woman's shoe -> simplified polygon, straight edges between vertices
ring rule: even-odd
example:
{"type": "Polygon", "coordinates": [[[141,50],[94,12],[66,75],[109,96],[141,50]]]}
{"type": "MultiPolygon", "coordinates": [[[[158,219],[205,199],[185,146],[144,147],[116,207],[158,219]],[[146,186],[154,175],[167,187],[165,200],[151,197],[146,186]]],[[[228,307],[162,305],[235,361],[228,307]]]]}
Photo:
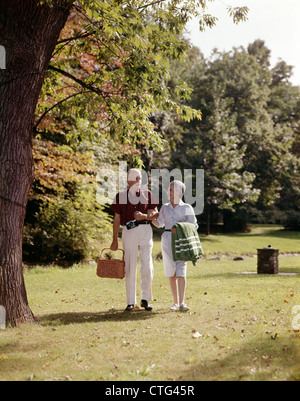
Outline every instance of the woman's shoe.
{"type": "Polygon", "coordinates": [[[174,305],[173,303],[173,307],[172,305],[170,309],[172,311],[177,311],[179,309],[179,305],[175,303],[174,305]]]}
{"type": "Polygon", "coordinates": [[[125,310],[126,311],[130,312],[133,311],[134,307],[134,305],[128,305],[125,310]]]}
{"type": "Polygon", "coordinates": [[[180,305],[179,308],[180,311],[187,311],[191,309],[187,306],[187,305],[183,303],[183,304],[180,305]]]}

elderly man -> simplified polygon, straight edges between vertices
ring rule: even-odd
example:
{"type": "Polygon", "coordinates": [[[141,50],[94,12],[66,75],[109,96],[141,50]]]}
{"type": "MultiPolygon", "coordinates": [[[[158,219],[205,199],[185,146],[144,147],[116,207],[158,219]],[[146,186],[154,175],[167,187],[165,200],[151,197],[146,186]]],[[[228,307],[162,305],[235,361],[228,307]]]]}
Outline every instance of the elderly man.
{"type": "Polygon", "coordinates": [[[127,298],[127,304],[126,311],[133,311],[136,300],[137,256],[138,258],[138,250],[140,254],[141,270],[141,307],[148,311],[152,311],[152,306],[147,302],[153,300],[152,293],[153,271],[152,251],[153,247],[153,233],[151,225],[151,221],[158,217],[157,207],[159,203],[153,194],[148,190],[141,189],[141,171],[136,169],[131,169],[128,173],[127,179],[129,187],[128,190],[118,193],[110,209],[115,213],[113,231],[113,240],[110,249],[114,251],[118,249],[118,233],[121,224],[123,226],[122,237],[123,247],[125,254],[126,286],[127,298]]]}

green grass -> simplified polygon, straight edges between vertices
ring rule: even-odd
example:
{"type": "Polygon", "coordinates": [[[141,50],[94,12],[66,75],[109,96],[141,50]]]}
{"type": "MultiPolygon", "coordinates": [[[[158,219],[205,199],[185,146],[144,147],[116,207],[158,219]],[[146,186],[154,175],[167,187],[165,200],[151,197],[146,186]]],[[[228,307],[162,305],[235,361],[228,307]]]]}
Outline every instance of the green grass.
{"type": "MultiPolygon", "coordinates": [[[[252,256],[257,254],[257,249],[267,247],[270,245],[274,248],[280,249],[280,254],[293,253],[300,253],[300,232],[293,232],[284,230],[282,226],[272,225],[263,225],[259,226],[253,225],[250,233],[230,234],[225,235],[221,234],[211,235],[210,236],[200,235],[201,241],[205,251],[205,255],[207,258],[219,256],[227,257],[238,256],[252,256]]],[[[160,243],[156,242],[154,249],[154,253],[158,253],[160,250],[160,243]]],[[[159,239],[158,234],[155,238],[159,239]]]]}
{"type": "MultiPolygon", "coordinates": [[[[159,380],[261,380],[300,380],[300,353],[299,334],[292,329],[292,308],[300,303],[299,276],[265,276],[237,274],[243,272],[255,272],[257,260],[254,256],[256,244],[269,245],[268,238],[274,238],[274,247],[279,239],[286,252],[297,252],[299,248],[299,233],[285,233],[271,227],[257,228],[249,235],[216,236],[204,239],[203,245],[208,257],[201,260],[196,268],[189,263],[187,296],[186,301],[191,309],[188,313],[176,313],[169,311],[172,300],[167,281],[164,277],[162,263],[155,259],[154,296],[154,311],[150,313],[140,310],[125,314],[125,281],[100,279],[95,274],[95,266],[79,265],[67,270],[56,267],[39,267],[24,270],[30,305],[39,323],[35,325],[24,325],[16,329],[8,328],[0,333],[0,380],[116,380],[120,381],[159,380]],[[249,256],[240,261],[232,261],[232,254],[249,256]],[[248,252],[243,240],[254,248],[253,252],[248,252]],[[225,255],[218,260],[212,260],[215,253],[225,255]]],[[[300,256],[280,256],[280,271],[300,273],[300,256]]],[[[160,242],[155,241],[154,256],[160,252],[160,242]]]]}
{"type": "Polygon", "coordinates": [[[211,254],[223,254],[231,256],[234,255],[254,255],[257,253],[257,249],[267,247],[270,245],[274,248],[279,248],[281,253],[300,253],[300,232],[292,232],[284,230],[281,226],[270,226],[267,225],[263,226],[253,226],[251,232],[246,234],[213,235],[209,236],[202,236],[203,245],[207,250],[207,256],[211,254]]]}

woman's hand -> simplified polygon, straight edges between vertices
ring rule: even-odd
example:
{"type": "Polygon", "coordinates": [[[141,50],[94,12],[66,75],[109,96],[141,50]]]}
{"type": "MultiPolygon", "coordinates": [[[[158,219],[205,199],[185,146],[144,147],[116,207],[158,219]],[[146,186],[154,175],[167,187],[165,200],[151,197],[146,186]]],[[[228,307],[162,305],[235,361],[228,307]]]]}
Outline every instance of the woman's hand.
{"type": "Polygon", "coordinates": [[[154,226],[158,228],[160,228],[160,226],[157,220],[153,220],[151,221],[154,226]]]}
{"type": "Polygon", "coordinates": [[[147,218],[149,221],[156,220],[159,216],[159,212],[156,210],[148,210],[147,214],[147,218]]]}

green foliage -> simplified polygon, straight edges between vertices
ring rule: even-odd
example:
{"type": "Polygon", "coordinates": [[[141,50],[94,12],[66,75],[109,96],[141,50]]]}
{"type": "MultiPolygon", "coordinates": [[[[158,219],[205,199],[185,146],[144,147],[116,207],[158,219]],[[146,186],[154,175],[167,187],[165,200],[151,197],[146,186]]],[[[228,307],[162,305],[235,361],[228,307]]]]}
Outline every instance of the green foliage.
{"type": "Polygon", "coordinates": [[[300,231],[300,211],[290,211],[284,223],[284,225],[287,230],[296,231],[300,231]]]}
{"type": "Polygon", "coordinates": [[[112,222],[110,217],[104,212],[103,207],[95,202],[96,196],[96,188],[90,184],[81,184],[77,189],[73,198],[65,199],[56,199],[42,205],[36,217],[36,221],[34,225],[26,225],[24,235],[23,251],[25,260],[44,262],[60,262],[65,261],[72,262],[76,262],[84,259],[95,258],[99,255],[99,244],[103,241],[107,240],[111,235],[112,222]]]}
{"type": "Polygon", "coordinates": [[[228,6],[228,11],[229,15],[233,18],[233,22],[236,24],[237,24],[241,21],[246,21],[249,10],[249,8],[245,6],[243,7],[234,7],[228,6]]]}
{"type": "MultiPolygon", "coordinates": [[[[218,20],[206,12],[209,1],[201,0],[163,0],[146,3],[140,0],[114,0],[108,1],[80,0],[75,2],[67,24],[61,34],[47,73],[37,110],[36,124],[34,131],[37,141],[46,139],[51,141],[53,161],[46,166],[43,162],[45,154],[37,155],[38,165],[35,186],[41,192],[41,181],[44,202],[35,205],[36,215],[26,227],[24,248],[25,256],[34,257],[42,254],[45,260],[67,259],[76,260],[92,255],[95,248],[95,226],[99,234],[108,232],[107,220],[101,208],[96,205],[91,189],[87,189],[88,199],[84,198],[77,179],[76,159],[71,156],[79,152],[92,154],[97,164],[113,163],[120,154],[134,166],[142,166],[141,156],[158,151],[170,153],[180,141],[181,126],[170,122],[201,120],[202,114],[198,107],[194,108],[188,104],[192,91],[183,78],[178,80],[171,87],[165,83],[170,79],[170,63],[174,60],[183,60],[190,44],[182,37],[186,24],[192,17],[198,17],[201,29],[214,26],[218,20]],[[67,165],[68,175],[60,171],[66,163],[58,161],[55,155],[67,146],[71,148],[65,154],[70,160],[67,165]],[[60,187],[57,191],[54,173],[60,177],[60,187]],[[75,174],[72,181],[73,170],[75,174]]],[[[240,179],[230,172],[226,180],[233,182],[226,189],[237,192],[240,179]]],[[[228,11],[236,21],[247,14],[247,10],[228,11]]],[[[52,0],[39,1],[44,6],[51,6],[52,0]]],[[[251,177],[244,176],[243,182],[251,181],[251,177]]]]}
{"type": "MultiPolygon", "coordinates": [[[[66,31],[60,39],[44,86],[42,97],[43,101],[38,110],[38,115],[42,117],[56,107],[52,100],[49,104],[49,95],[54,98],[58,107],[69,111],[69,115],[93,118],[99,130],[107,131],[109,135],[122,143],[134,145],[141,144],[158,149],[164,148],[162,139],[149,120],[149,115],[155,111],[170,111],[182,119],[188,121],[201,118],[200,112],[180,102],[172,101],[168,87],[164,83],[168,77],[170,60],[183,58],[188,46],[182,36],[187,22],[193,17],[198,17],[202,27],[214,25],[214,19],[205,14],[208,1],[202,0],[163,0],[146,3],[139,0],[112,0],[108,2],[80,0],[74,3],[73,13],[77,13],[77,20],[72,30],[66,31]],[[85,74],[80,73],[84,56],[89,68],[85,68],[85,74]],[[100,113],[102,118],[95,118],[100,113]]],[[[190,95],[190,90],[184,82],[180,82],[176,90],[179,98],[186,100],[190,95]]],[[[247,9],[237,9],[229,12],[237,20],[241,20],[247,15],[247,9]]],[[[47,4],[52,4],[47,0],[47,4]]]]}
{"type": "Polygon", "coordinates": [[[200,57],[196,58],[194,52],[181,68],[176,65],[173,72],[176,80],[180,80],[179,70],[194,91],[188,103],[191,107],[202,109],[202,121],[194,121],[184,125],[183,143],[173,155],[174,165],[189,168],[204,168],[206,183],[206,204],[218,205],[218,209],[237,210],[244,204],[255,203],[258,207],[267,208],[284,197],[290,202],[299,203],[299,158],[296,145],[299,131],[299,88],[288,83],[292,68],[280,61],[274,68],[270,69],[270,51],[263,42],[258,40],[248,46],[248,51],[241,47],[225,53],[215,51],[210,60],[207,61],[200,57]],[[189,66],[193,59],[193,67],[189,66]]]}

